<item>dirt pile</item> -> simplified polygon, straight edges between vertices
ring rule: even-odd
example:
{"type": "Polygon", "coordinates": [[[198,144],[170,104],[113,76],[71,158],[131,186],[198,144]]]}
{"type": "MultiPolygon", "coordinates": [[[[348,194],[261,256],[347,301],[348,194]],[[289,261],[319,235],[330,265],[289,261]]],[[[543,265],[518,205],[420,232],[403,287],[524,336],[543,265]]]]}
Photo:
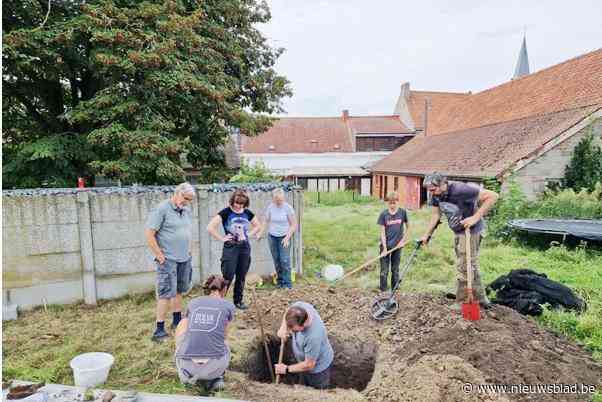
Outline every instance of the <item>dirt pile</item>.
{"type": "MultiPolygon", "coordinates": [[[[464,321],[459,312],[452,309],[451,302],[445,298],[427,295],[400,295],[398,316],[383,322],[376,322],[369,317],[369,310],[375,291],[308,286],[290,291],[258,291],[264,323],[270,323],[272,333],[276,332],[286,306],[292,302],[302,300],[313,303],[326,323],[335,352],[332,380],[340,388],[321,392],[298,386],[260,383],[269,379],[264,356],[256,337],[249,335],[258,333],[253,309],[236,316],[249,341],[236,353],[243,357],[232,368],[247,373],[255,373],[252,377],[236,374],[232,389],[235,396],[242,399],[283,401],[308,400],[441,401],[589,401],[592,394],[572,395],[488,392],[479,392],[476,386],[486,384],[588,384],[602,391],[602,365],[596,364],[587,351],[565,339],[545,330],[532,321],[505,307],[497,306],[485,313],[482,320],[475,322],[464,321]],[[468,383],[472,390],[465,388],[468,383]]],[[[277,359],[279,341],[273,338],[270,344],[273,360],[277,359]]],[[[288,344],[285,362],[292,362],[292,353],[288,344]]],[[[295,383],[295,378],[289,377],[285,382],[289,384],[295,383]]]]}

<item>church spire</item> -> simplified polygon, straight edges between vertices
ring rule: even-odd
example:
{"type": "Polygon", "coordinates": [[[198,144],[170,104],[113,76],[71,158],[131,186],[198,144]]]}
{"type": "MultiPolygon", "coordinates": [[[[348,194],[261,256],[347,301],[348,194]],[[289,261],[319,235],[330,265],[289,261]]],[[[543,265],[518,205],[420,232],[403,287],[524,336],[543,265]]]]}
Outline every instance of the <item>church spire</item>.
{"type": "Polygon", "coordinates": [[[526,75],[530,74],[529,63],[526,42],[526,33],[523,37],[523,40],[518,59],[512,79],[516,79],[526,75]]]}

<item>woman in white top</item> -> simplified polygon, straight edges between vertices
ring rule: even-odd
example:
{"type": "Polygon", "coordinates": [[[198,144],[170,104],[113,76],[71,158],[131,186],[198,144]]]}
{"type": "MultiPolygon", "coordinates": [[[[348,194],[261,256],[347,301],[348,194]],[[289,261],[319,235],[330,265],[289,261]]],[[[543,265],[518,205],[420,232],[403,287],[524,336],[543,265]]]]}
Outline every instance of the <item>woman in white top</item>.
{"type": "Polygon", "coordinates": [[[280,188],[272,190],[272,201],[265,210],[265,225],[263,225],[264,230],[268,229],[268,238],[270,250],[272,255],[277,275],[277,288],[292,288],[291,273],[290,240],[297,229],[297,222],[294,209],[285,201],[285,196],[284,191],[280,188]]]}

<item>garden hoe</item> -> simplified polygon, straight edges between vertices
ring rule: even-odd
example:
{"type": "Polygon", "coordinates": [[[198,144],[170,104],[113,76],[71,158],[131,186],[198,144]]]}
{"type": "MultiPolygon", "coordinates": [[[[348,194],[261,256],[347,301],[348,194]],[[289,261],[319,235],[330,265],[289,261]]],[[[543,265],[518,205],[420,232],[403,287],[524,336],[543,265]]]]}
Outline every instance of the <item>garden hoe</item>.
{"type": "Polygon", "coordinates": [[[465,320],[476,321],[480,319],[480,309],[479,302],[474,300],[474,294],[472,286],[473,278],[473,272],[471,258],[471,232],[470,228],[466,228],[465,232],[467,276],[466,302],[462,304],[461,308],[463,317],[465,320]]]}

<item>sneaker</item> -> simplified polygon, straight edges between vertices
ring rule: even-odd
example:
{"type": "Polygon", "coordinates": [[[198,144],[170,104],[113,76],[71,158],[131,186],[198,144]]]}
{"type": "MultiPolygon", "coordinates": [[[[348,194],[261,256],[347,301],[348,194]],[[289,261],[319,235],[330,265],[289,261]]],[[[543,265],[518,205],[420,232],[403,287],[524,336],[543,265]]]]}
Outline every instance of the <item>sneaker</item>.
{"type": "Polygon", "coordinates": [[[162,330],[156,329],[152,336],[152,341],[159,343],[164,341],[169,337],[168,333],[164,330],[162,330]]]}
{"type": "Polygon", "coordinates": [[[245,310],[249,308],[248,307],[244,302],[238,302],[240,303],[235,303],[235,307],[241,310],[245,310]]]}
{"type": "Polygon", "coordinates": [[[224,390],[225,389],[225,385],[223,376],[222,376],[210,382],[208,388],[210,392],[219,392],[224,390]]]}

